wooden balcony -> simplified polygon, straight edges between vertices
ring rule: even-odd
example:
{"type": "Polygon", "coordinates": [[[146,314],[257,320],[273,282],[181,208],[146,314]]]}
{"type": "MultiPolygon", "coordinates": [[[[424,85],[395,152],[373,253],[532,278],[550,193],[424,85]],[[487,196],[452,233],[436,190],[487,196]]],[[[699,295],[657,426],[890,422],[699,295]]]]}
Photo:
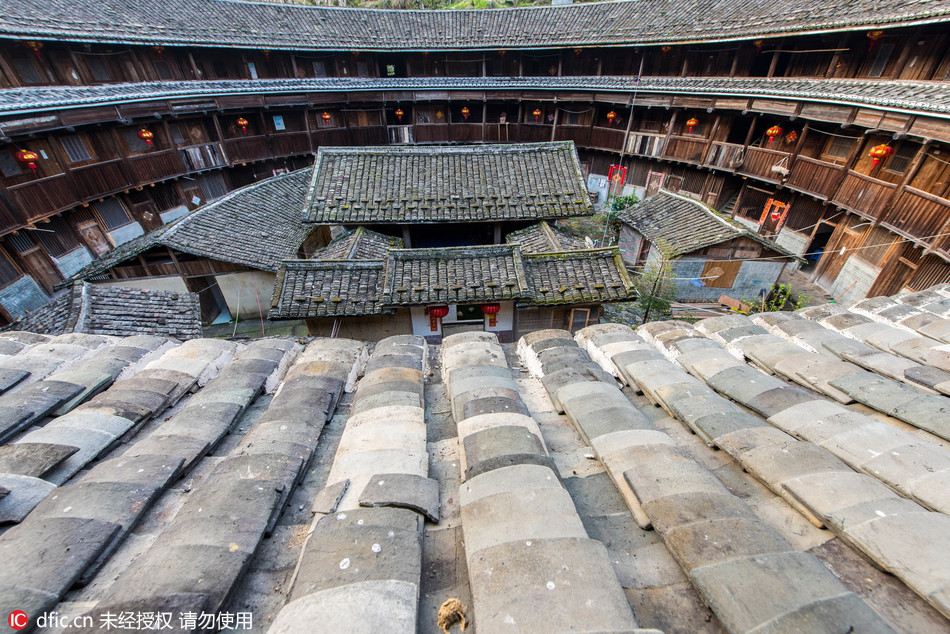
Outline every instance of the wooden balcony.
{"type": "Polygon", "coordinates": [[[883,219],[883,224],[910,235],[916,236],[923,242],[946,252],[950,246],[950,236],[939,236],[950,230],[950,201],[907,186],[897,197],[892,206],[883,219]]]}
{"type": "Polygon", "coordinates": [[[849,170],[842,183],[833,197],[833,202],[863,216],[871,218],[877,218],[890,198],[896,186],[891,183],[884,182],[849,170]]]}
{"type": "Polygon", "coordinates": [[[180,152],[186,167],[186,172],[195,171],[220,167],[227,165],[223,148],[219,143],[204,144],[181,148],[180,152]]]}
{"type": "Polygon", "coordinates": [[[230,139],[226,140],[224,145],[227,156],[231,164],[243,163],[263,160],[273,155],[267,142],[267,138],[263,136],[250,137],[230,139]]]}
{"type": "Polygon", "coordinates": [[[126,189],[133,185],[132,180],[126,172],[124,159],[116,159],[110,161],[100,162],[70,170],[70,178],[74,196],[84,200],[95,198],[118,191],[126,189]]]}
{"type": "Polygon", "coordinates": [[[128,169],[133,181],[140,185],[155,182],[176,176],[186,172],[186,168],[180,151],[173,149],[132,156],[128,160],[128,169]]]}
{"type": "Polygon", "coordinates": [[[559,125],[555,132],[555,141],[573,141],[578,147],[587,147],[591,145],[591,140],[593,133],[591,126],[567,125],[559,125]]]}
{"type": "Polygon", "coordinates": [[[762,148],[750,147],[745,150],[745,159],[742,166],[738,171],[743,174],[749,175],[767,181],[776,183],[781,181],[785,174],[774,171],[772,167],[782,167],[787,168],[789,153],[762,148]]]}
{"type": "Polygon", "coordinates": [[[706,140],[704,139],[691,136],[672,136],[666,146],[662,156],[675,160],[698,164],[702,161],[702,157],[706,144],[706,140]]]}
{"type": "Polygon", "coordinates": [[[310,141],[306,132],[291,132],[272,135],[270,139],[271,148],[273,149],[273,154],[277,156],[289,156],[307,154],[311,152],[310,141]]]}
{"type": "Polygon", "coordinates": [[[320,146],[343,146],[350,145],[348,130],[344,128],[326,128],[313,131],[312,136],[315,149],[320,146]]]}
{"type": "Polygon", "coordinates": [[[17,226],[52,214],[60,210],[69,208],[76,205],[80,201],[71,186],[71,180],[67,174],[60,174],[51,177],[35,180],[11,187],[7,190],[22,215],[18,214],[17,226]]]}
{"type": "Polygon", "coordinates": [[[709,166],[726,170],[735,170],[741,167],[745,159],[745,151],[742,145],[722,142],[713,142],[709,155],[707,157],[705,164],[709,166]]]}
{"type": "Polygon", "coordinates": [[[415,142],[420,143],[431,143],[446,142],[451,140],[450,131],[448,124],[418,124],[414,126],[414,134],[415,142]]]}
{"type": "Polygon", "coordinates": [[[803,156],[798,156],[791,167],[791,174],[786,185],[793,189],[827,200],[833,197],[834,189],[842,174],[842,167],[803,156]]]}
{"type": "Polygon", "coordinates": [[[627,153],[643,156],[658,157],[662,155],[664,146],[665,136],[660,134],[654,134],[643,133],[639,134],[631,134],[627,143],[627,153]]]}
{"type": "Polygon", "coordinates": [[[623,146],[625,134],[624,130],[600,127],[592,127],[589,145],[595,148],[611,151],[620,152],[623,146]]]}

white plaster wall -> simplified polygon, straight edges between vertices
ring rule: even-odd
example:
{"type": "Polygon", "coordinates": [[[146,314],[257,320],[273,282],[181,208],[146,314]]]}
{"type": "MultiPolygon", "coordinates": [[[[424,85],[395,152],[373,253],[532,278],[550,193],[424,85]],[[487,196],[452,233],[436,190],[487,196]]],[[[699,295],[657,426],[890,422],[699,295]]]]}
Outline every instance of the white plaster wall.
{"type": "Polygon", "coordinates": [[[779,233],[776,239],[776,244],[800,256],[804,254],[810,241],[808,236],[791,230],[784,227],[779,233]]]}
{"type": "Polygon", "coordinates": [[[271,303],[276,276],[274,273],[262,271],[249,271],[216,276],[217,281],[232,316],[237,315],[242,319],[249,318],[258,318],[262,312],[265,319],[271,303]]]}
{"type": "Polygon", "coordinates": [[[144,230],[140,224],[136,222],[133,222],[108,233],[109,235],[117,247],[145,233],[144,230]]]}
{"type": "Polygon", "coordinates": [[[845,263],[828,292],[838,303],[845,304],[866,297],[881,269],[873,266],[856,256],[851,256],[845,263]]]}

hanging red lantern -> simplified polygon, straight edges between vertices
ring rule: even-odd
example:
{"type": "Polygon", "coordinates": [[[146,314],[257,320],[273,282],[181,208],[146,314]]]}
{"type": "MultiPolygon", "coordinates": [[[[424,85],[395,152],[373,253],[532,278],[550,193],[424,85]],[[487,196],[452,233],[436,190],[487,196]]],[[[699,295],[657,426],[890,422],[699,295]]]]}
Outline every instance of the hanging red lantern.
{"type": "Polygon", "coordinates": [[[672,50],[672,46],[666,45],[661,47],[661,52],[663,57],[664,57],[672,50]]]}
{"type": "Polygon", "coordinates": [[[496,317],[500,309],[500,303],[487,303],[481,305],[481,309],[484,314],[488,316],[489,324],[488,322],[489,327],[496,327],[496,317]]]}
{"type": "Polygon", "coordinates": [[[688,130],[688,133],[692,133],[694,128],[699,125],[699,120],[694,117],[686,120],[686,126],[688,130]]]}
{"type": "Polygon", "coordinates": [[[160,45],[156,45],[151,47],[156,53],[159,60],[163,60],[163,52],[165,47],[160,45]]]}
{"type": "MultiPolygon", "coordinates": [[[[394,113],[397,118],[398,121],[401,122],[405,113],[401,108],[397,108],[394,113]]],[[[325,116],[329,116],[326,113],[325,114],[325,116]]]]}
{"type": "Polygon", "coordinates": [[[271,51],[266,49],[265,49],[261,51],[263,53],[265,57],[265,61],[269,62],[271,51]]]}
{"type": "Polygon", "coordinates": [[[534,117],[536,122],[539,122],[542,112],[539,108],[537,108],[533,110],[532,114],[534,117]]]}
{"type": "Polygon", "coordinates": [[[753,41],[753,46],[754,44],[756,54],[760,54],[764,45],[764,40],[762,39],[758,39],[753,41]]]}
{"type": "Polygon", "coordinates": [[[463,116],[463,120],[467,120],[470,114],[470,109],[466,106],[464,106],[461,110],[461,115],[463,116]]]}
{"type": "Polygon", "coordinates": [[[31,41],[24,42],[24,46],[25,46],[33,51],[38,60],[41,60],[41,56],[40,51],[44,46],[42,42],[36,41],[31,41]]]}
{"type": "Polygon", "coordinates": [[[575,57],[579,57],[581,56],[583,49],[581,48],[576,48],[574,49],[575,57]]]}
{"type": "Polygon", "coordinates": [[[440,320],[449,314],[449,307],[446,305],[429,306],[427,310],[430,317],[430,330],[436,333],[439,329],[439,320],[440,320]]]}
{"type": "Polygon", "coordinates": [[[246,135],[247,126],[249,125],[249,121],[243,117],[239,117],[235,123],[242,129],[242,133],[246,135]]]}
{"type": "Polygon", "coordinates": [[[154,134],[147,129],[143,128],[138,131],[137,135],[141,140],[145,141],[148,147],[152,147],[152,141],[154,134]]]}
{"type": "Polygon", "coordinates": [[[795,131],[790,131],[785,137],[785,142],[791,144],[789,143],[794,143],[798,138],[799,134],[795,131]]]}
{"type": "Polygon", "coordinates": [[[882,30],[867,31],[867,36],[870,40],[868,48],[868,51],[871,51],[879,40],[884,36],[884,31],[882,30]]]}
{"type": "Polygon", "coordinates": [[[618,115],[615,111],[611,110],[606,115],[607,121],[608,119],[608,124],[612,126],[618,115]]]}
{"type": "MultiPolygon", "coordinates": [[[[321,118],[324,122],[325,125],[330,125],[330,123],[332,119],[332,115],[328,112],[324,111],[321,116],[321,118]]],[[[397,111],[397,117],[398,115],[400,111],[397,111]]]]}
{"type": "Polygon", "coordinates": [[[883,160],[890,156],[893,152],[893,148],[885,144],[882,144],[875,146],[869,151],[869,155],[872,159],[872,166],[876,166],[883,160]]]}
{"type": "Polygon", "coordinates": [[[37,167],[36,163],[39,159],[39,155],[37,153],[27,150],[21,150],[15,153],[15,157],[17,161],[26,164],[29,169],[36,173],[37,167]]]}
{"type": "Polygon", "coordinates": [[[771,145],[774,139],[782,135],[784,131],[780,126],[776,125],[771,127],[766,130],[766,135],[769,139],[768,144],[771,145]]]}

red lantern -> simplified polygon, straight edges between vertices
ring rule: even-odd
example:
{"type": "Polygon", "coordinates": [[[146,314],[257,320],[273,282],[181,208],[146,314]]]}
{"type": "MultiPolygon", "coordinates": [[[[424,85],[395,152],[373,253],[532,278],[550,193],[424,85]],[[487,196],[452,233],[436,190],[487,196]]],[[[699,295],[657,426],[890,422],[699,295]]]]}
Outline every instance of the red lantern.
{"type": "MultiPolygon", "coordinates": [[[[394,113],[397,118],[398,121],[401,122],[403,117],[405,113],[401,108],[397,108],[394,113]]],[[[325,113],[324,117],[325,116],[330,116],[325,113]]]]}
{"type": "Polygon", "coordinates": [[[466,106],[465,106],[461,109],[461,113],[463,117],[463,120],[467,120],[470,114],[470,109],[466,106]]]}
{"type": "Polygon", "coordinates": [[[430,317],[430,330],[436,333],[439,329],[439,320],[440,320],[449,314],[449,307],[446,305],[429,306],[427,310],[430,317]]]}
{"type": "Polygon", "coordinates": [[[160,45],[156,45],[151,47],[156,52],[157,56],[160,61],[163,60],[163,52],[165,47],[160,45]]]}
{"type": "Polygon", "coordinates": [[[690,134],[692,133],[694,128],[699,125],[699,120],[695,118],[691,118],[686,121],[686,126],[690,134]]]}
{"type": "Polygon", "coordinates": [[[615,111],[611,110],[606,115],[609,125],[611,125],[612,126],[618,115],[615,111]]]}
{"type": "Polygon", "coordinates": [[[882,144],[875,146],[869,151],[869,155],[872,159],[872,166],[876,166],[883,160],[890,156],[893,152],[893,148],[885,144],[882,144]]]}
{"type": "Polygon", "coordinates": [[[574,49],[575,57],[579,57],[581,56],[583,49],[581,48],[576,48],[574,49]]]}
{"type": "Polygon", "coordinates": [[[764,40],[760,39],[758,39],[753,41],[753,46],[754,44],[756,54],[762,53],[761,52],[761,51],[764,45],[764,40]]]}
{"type": "Polygon", "coordinates": [[[534,117],[536,122],[539,122],[542,112],[539,108],[537,108],[533,110],[532,114],[534,117]]]}
{"type": "Polygon", "coordinates": [[[661,51],[664,58],[672,49],[672,46],[667,45],[661,47],[661,51]]]}
{"type": "Polygon", "coordinates": [[[771,127],[766,130],[766,135],[769,139],[768,144],[771,145],[774,139],[782,135],[784,131],[780,126],[776,125],[771,127]]]}
{"type": "Polygon", "coordinates": [[[488,316],[489,320],[489,327],[496,327],[496,318],[497,314],[500,310],[500,303],[488,303],[481,305],[481,309],[484,314],[488,316]]]}
{"type": "Polygon", "coordinates": [[[874,30],[867,32],[867,36],[870,40],[868,48],[868,52],[872,50],[876,44],[878,40],[882,38],[884,34],[884,30],[874,30]]]}
{"type": "Polygon", "coordinates": [[[785,137],[785,142],[791,144],[789,143],[794,143],[798,138],[799,134],[795,131],[790,131],[785,137]]]}
{"type": "Polygon", "coordinates": [[[154,134],[147,129],[143,128],[136,134],[139,138],[146,142],[148,147],[152,147],[152,141],[154,134]]]}
{"type": "MultiPolygon", "coordinates": [[[[322,113],[321,117],[325,124],[326,125],[330,125],[331,119],[332,119],[332,115],[326,111],[322,113]]],[[[398,115],[400,111],[397,111],[397,117],[398,115]]]]}
{"type": "Polygon", "coordinates": [[[236,124],[242,129],[242,133],[246,135],[246,130],[249,123],[247,119],[241,117],[236,120],[236,124]]]}
{"type": "Polygon", "coordinates": [[[37,153],[27,150],[21,150],[15,153],[15,157],[17,161],[26,164],[28,168],[32,170],[35,173],[37,169],[36,161],[40,160],[37,153]]]}

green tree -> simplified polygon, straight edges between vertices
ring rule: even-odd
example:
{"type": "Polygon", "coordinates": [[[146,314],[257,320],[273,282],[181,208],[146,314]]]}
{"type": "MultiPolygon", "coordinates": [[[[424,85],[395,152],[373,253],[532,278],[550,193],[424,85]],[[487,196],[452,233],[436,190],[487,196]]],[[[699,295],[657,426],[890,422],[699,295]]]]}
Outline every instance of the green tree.
{"type": "Polygon", "coordinates": [[[641,324],[645,324],[652,319],[665,319],[672,316],[672,304],[676,296],[673,266],[676,258],[671,245],[663,240],[659,240],[652,245],[651,253],[654,257],[649,258],[637,281],[637,288],[638,298],[635,303],[637,310],[642,313],[641,324]]]}

